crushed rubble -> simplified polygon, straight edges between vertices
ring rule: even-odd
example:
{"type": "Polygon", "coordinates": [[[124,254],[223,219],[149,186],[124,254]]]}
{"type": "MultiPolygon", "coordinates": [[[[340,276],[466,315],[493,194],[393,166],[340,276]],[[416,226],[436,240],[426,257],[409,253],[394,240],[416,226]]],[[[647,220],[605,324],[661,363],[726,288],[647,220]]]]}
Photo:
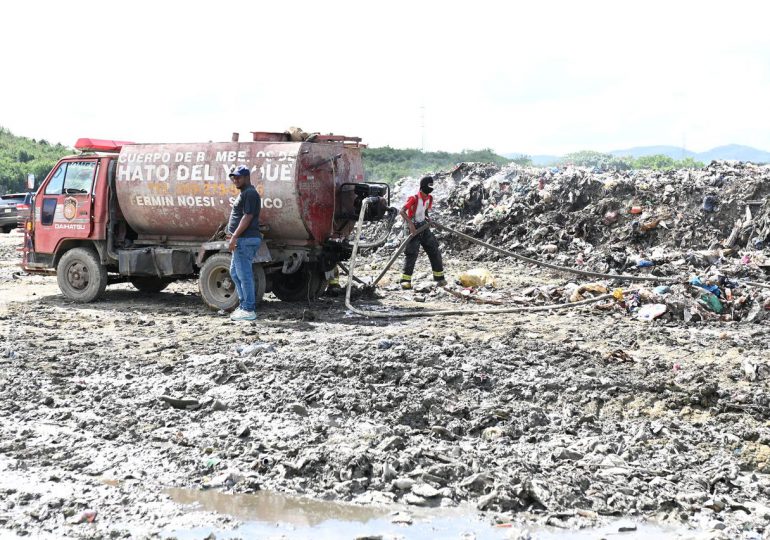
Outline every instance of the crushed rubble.
{"type": "MultiPolygon", "coordinates": [[[[35,537],[163,537],[163,531],[195,526],[233,528],[237,521],[222,515],[195,513],[172,502],[163,489],[177,487],[245,493],[265,490],[365,505],[395,505],[392,520],[408,533],[412,508],[473,507],[491,523],[508,525],[523,539],[529,524],[570,529],[593,527],[623,517],[619,530],[632,531],[644,520],[688,528],[715,539],[755,539],[770,532],[770,371],[767,290],[741,283],[765,281],[766,241],[767,203],[752,210],[752,223],[731,234],[748,201],[768,196],[768,169],[745,165],[713,164],[701,171],[621,175],[466,164],[437,182],[437,219],[493,243],[552,262],[604,271],[685,277],[681,282],[629,286],[553,274],[441,235],[450,276],[477,276],[472,293],[491,302],[539,305],[611,293],[615,298],[582,311],[371,321],[350,316],[341,298],[324,298],[312,305],[282,303],[267,295],[255,324],[236,324],[202,307],[193,283],[175,283],[159,295],[140,294],[128,285],[110,286],[103,301],[86,305],[70,303],[57,292],[54,278],[30,276],[0,282],[0,530],[35,537]],[[704,190],[716,197],[702,214],[704,190]]],[[[414,309],[417,297],[427,306],[453,306],[464,299],[429,286],[405,295],[386,282],[378,293],[362,299],[373,307],[414,309]]],[[[12,239],[0,239],[0,277],[15,265],[12,239]]],[[[392,250],[368,254],[361,274],[376,274],[392,250]]]]}

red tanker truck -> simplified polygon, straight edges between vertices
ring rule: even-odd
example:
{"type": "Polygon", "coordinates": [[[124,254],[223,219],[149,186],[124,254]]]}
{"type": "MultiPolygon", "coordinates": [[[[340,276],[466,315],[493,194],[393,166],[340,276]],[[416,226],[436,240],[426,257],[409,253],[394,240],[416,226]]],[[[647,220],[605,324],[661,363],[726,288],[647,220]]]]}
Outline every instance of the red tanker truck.
{"type": "Polygon", "coordinates": [[[108,284],[128,281],[142,292],[159,292],[175,280],[197,278],[203,301],[213,309],[232,310],[239,302],[229,274],[230,257],[223,232],[237,191],[227,176],[233,165],[245,164],[252,169],[251,179],[261,196],[260,226],[265,240],[253,262],[257,301],[270,290],[282,301],[312,300],[322,293],[337,264],[350,258],[351,245],[347,240],[365,198],[373,198],[366,215],[368,221],[386,220],[385,237],[397,214],[389,205],[389,190],[386,184],[364,182],[360,137],[315,134],[298,141],[283,133],[252,132],[253,141],[239,142],[235,133],[231,142],[186,144],[138,144],[112,140],[79,139],[74,147],[81,153],[61,159],[38,188],[26,223],[22,267],[29,273],[56,274],[61,293],[77,302],[91,302],[100,297],[108,284]]]}

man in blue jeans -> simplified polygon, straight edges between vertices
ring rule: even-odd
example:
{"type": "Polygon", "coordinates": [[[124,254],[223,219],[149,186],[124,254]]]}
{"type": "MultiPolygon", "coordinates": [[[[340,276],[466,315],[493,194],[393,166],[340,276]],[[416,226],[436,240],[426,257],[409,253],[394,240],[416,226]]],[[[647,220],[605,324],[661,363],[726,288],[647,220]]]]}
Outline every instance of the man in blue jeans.
{"type": "Polygon", "coordinates": [[[233,168],[228,176],[240,192],[233,204],[228,225],[228,233],[231,237],[228,248],[232,253],[230,272],[241,305],[231,314],[230,319],[236,321],[251,321],[256,319],[256,302],[255,285],[252,266],[253,261],[261,243],[261,235],[259,231],[259,217],[261,205],[260,196],[250,181],[250,169],[242,164],[233,168]]]}

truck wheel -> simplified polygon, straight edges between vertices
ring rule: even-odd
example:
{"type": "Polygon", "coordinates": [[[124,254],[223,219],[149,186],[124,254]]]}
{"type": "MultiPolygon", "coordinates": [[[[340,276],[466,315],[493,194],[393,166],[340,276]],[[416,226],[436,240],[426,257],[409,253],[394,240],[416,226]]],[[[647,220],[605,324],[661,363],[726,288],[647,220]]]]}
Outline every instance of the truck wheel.
{"type": "MultiPolygon", "coordinates": [[[[205,261],[201,269],[199,279],[199,290],[204,301],[211,309],[230,311],[234,310],[239,304],[239,300],[234,283],[231,278],[229,271],[231,260],[231,254],[219,253],[212,256],[205,261]]],[[[256,304],[260,303],[265,293],[266,281],[264,270],[260,264],[253,265],[256,304]]]]}
{"type": "Polygon", "coordinates": [[[6,225],[2,227],[2,232],[7,234],[8,233],[12,232],[11,231],[14,227],[11,225],[6,225]]]}
{"type": "Polygon", "coordinates": [[[289,302],[310,301],[317,299],[325,288],[326,282],[318,272],[314,271],[308,265],[304,265],[301,269],[292,274],[276,274],[273,279],[272,293],[281,300],[289,302]]]}
{"type": "Polygon", "coordinates": [[[153,276],[136,276],[130,278],[130,282],[135,288],[144,293],[158,293],[165,289],[173,280],[166,279],[153,276]]]}
{"type": "Polygon", "coordinates": [[[98,299],[104,292],[108,281],[106,268],[100,262],[97,254],[93,249],[78,247],[67,251],[62,257],[57,266],[57,282],[62,293],[68,298],[77,302],[87,303],[98,299]]]}

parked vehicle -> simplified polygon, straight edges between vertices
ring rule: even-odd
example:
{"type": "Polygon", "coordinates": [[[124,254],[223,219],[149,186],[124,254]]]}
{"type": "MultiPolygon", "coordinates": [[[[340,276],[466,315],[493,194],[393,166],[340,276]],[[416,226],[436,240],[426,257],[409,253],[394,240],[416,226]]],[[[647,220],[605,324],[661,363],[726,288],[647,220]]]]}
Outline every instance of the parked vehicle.
{"type": "Polygon", "coordinates": [[[28,194],[26,193],[14,193],[0,196],[0,231],[7,233],[18,226],[19,212],[18,206],[23,204],[28,194]]]}

